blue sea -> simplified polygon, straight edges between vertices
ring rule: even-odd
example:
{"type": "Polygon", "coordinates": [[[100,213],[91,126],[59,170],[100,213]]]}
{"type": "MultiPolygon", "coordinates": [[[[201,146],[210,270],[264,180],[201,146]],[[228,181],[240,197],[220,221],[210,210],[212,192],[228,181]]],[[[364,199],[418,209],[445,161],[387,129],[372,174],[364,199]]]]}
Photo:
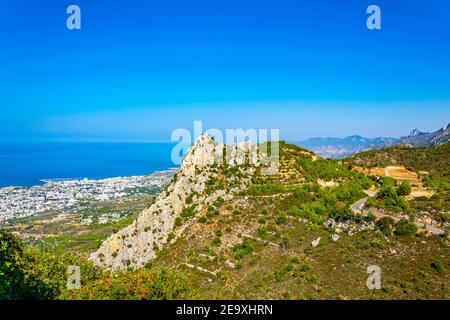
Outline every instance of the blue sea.
{"type": "Polygon", "coordinates": [[[178,166],[171,161],[171,153],[174,143],[123,143],[83,142],[47,142],[45,143],[34,143],[0,144],[0,187],[13,186],[25,186],[42,185],[41,179],[61,179],[78,178],[101,179],[110,177],[144,175],[178,166]]]}

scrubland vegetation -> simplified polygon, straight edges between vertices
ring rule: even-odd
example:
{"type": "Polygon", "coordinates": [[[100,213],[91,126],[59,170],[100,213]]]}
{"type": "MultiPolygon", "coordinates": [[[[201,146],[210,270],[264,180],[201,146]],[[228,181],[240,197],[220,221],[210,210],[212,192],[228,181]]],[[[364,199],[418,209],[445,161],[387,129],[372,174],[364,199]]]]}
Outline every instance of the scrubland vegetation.
{"type": "MultiPolygon", "coordinates": [[[[363,192],[373,185],[380,189],[378,195],[368,201],[370,205],[400,212],[410,212],[412,206],[404,198],[412,191],[409,183],[397,183],[390,179],[377,180],[352,170],[352,162],[319,159],[297,146],[281,143],[279,172],[273,176],[254,175],[251,186],[229,202],[220,197],[199,214],[193,204],[194,194],[188,198],[185,208],[175,222],[174,230],[189,222],[189,227],[172,243],[158,251],[157,257],[141,270],[110,274],[85,260],[92,247],[60,247],[56,250],[49,247],[23,247],[20,240],[6,231],[0,232],[0,296],[4,299],[193,299],[450,299],[449,275],[450,260],[447,239],[437,236],[428,236],[408,219],[396,221],[388,217],[376,220],[373,216],[364,217],[353,213],[350,206],[367,195],[363,192]],[[367,267],[376,264],[382,269],[382,290],[369,290],[366,285],[367,267]],[[67,290],[67,265],[81,266],[81,290],[67,290]],[[331,219],[335,223],[355,227],[355,232],[323,224],[331,219]]],[[[209,193],[228,185],[226,177],[236,175],[235,169],[218,169],[218,177],[207,182],[209,193]]],[[[442,169],[436,168],[430,171],[430,178],[445,181],[442,169]]]]}

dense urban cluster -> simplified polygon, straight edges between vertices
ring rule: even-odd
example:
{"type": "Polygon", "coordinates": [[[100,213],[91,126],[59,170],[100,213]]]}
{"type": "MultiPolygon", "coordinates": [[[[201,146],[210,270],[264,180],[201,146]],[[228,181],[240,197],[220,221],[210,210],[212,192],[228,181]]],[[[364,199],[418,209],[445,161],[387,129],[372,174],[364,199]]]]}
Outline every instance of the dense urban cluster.
{"type": "Polygon", "coordinates": [[[153,188],[159,188],[168,182],[176,171],[174,170],[167,170],[143,176],[121,177],[96,180],[85,179],[77,180],[53,181],[46,181],[44,185],[29,187],[8,187],[0,189],[0,222],[15,218],[22,218],[47,212],[60,211],[72,211],[77,210],[87,203],[94,201],[104,201],[131,195],[136,195],[148,193],[153,188]]]}

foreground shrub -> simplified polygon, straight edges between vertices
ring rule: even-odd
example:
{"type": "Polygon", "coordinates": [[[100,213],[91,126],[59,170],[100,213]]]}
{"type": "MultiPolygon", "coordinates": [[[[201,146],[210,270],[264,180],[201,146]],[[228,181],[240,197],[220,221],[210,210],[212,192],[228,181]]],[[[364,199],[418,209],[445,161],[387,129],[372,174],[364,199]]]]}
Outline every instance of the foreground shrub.
{"type": "Polygon", "coordinates": [[[233,251],[235,255],[235,258],[239,260],[248,255],[252,254],[254,250],[254,247],[247,241],[249,240],[245,240],[240,244],[238,244],[233,247],[233,251]]]}
{"type": "Polygon", "coordinates": [[[82,286],[80,290],[64,291],[61,297],[65,299],[100,300],[160,300],[183,299],[189,299],[193,298],[195,294],[188,286],[185,277],[173,271],[166,269],[141,269],[137,271],[117,274],[113,276],[106,275],[101,278],[82,286]]]}
{"type": "Polygon", "coordinates": [[[375,225],[384,235],[388,236],[392,235],[392,226],[394,225],[394,221],[392,218],[388,217],[384,217],[376,221],[375,225]]]}
{"type": "Polygon", "coordinates": [[[406,182],[402,182],[399,186],[396,191],[397,194],[403,196],[409,195],[411,192],[411,187],[410,183],[406,182]]]}
{"type": "MultiPolygon", "coordinates": [[[[34,287],[32,283],[34,279],[30,278],[28,267],[31,261],[25,254],[23,248],[21,240],[8,231],[1,229],[0,232],[0,300],[34,299],[39,299],[39,294],[41,286],[34,287]]],[[[42,286],[42,291],[45,291],[45,286],[42,286]]]]}
{"type": "Polygon", "coordinates": [[[403,236],[414,235],[417,233],[417,226],[413,223],[407,220],[403,219],[401,220],[395,224],[395,232],[394,230],[395,235],[399,236],[403,236]]]}
{"type": "Polygon", "coordinates": [[[447,272],[446,267],[445,269],[443,262],[439,260],[436,260],[431,263],[431,267],[437,271],[437,272],[442,274],[447,272]]]}
{"type": "Polygon", "coordinates": [[[59,299],[186,299],[192,297],[195,293],[188,287],[184,277],[175,272],[164,269],[144,269],[137,271],[112,275],[104,270],[93,265],[91,261],[87,261],[84,255],[73,252],[56,253],[32,248],[24,249],[20,239],[8,231],[0,229],[0,300],[11,300],[34,299],[44,300],[59,299]],[[67,290],[67,269],[69,265],[79,266],[81,273],[81,290],[67,290]]]}
{"type": "Polygon", "coordinates": [[[287,222],[287,214],[283,212],[279,212],[276,216],[276,224],[286,224],[287,222]]]}

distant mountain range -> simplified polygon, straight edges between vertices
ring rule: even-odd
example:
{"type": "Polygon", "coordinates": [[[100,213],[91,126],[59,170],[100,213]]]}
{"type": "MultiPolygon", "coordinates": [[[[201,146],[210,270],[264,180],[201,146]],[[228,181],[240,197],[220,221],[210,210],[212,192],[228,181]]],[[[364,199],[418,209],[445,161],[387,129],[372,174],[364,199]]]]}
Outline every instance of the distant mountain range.
{"type": "Polygon", "coordinates": [[[436,146],[450,141],[450,122],[446,127],[430,133],[428,132],[422,132],[418,129],[414,129],[409,135],[398,138],[383,137],[371,138],[367,138],[357,135],[350,136],[342,138],[320,137],[316,137],[295,143],[296,144],[312,151],[321,157],[330,158],[344,158],[362,151],[385,148],[397,145],[426,146],[436,146]]]}

